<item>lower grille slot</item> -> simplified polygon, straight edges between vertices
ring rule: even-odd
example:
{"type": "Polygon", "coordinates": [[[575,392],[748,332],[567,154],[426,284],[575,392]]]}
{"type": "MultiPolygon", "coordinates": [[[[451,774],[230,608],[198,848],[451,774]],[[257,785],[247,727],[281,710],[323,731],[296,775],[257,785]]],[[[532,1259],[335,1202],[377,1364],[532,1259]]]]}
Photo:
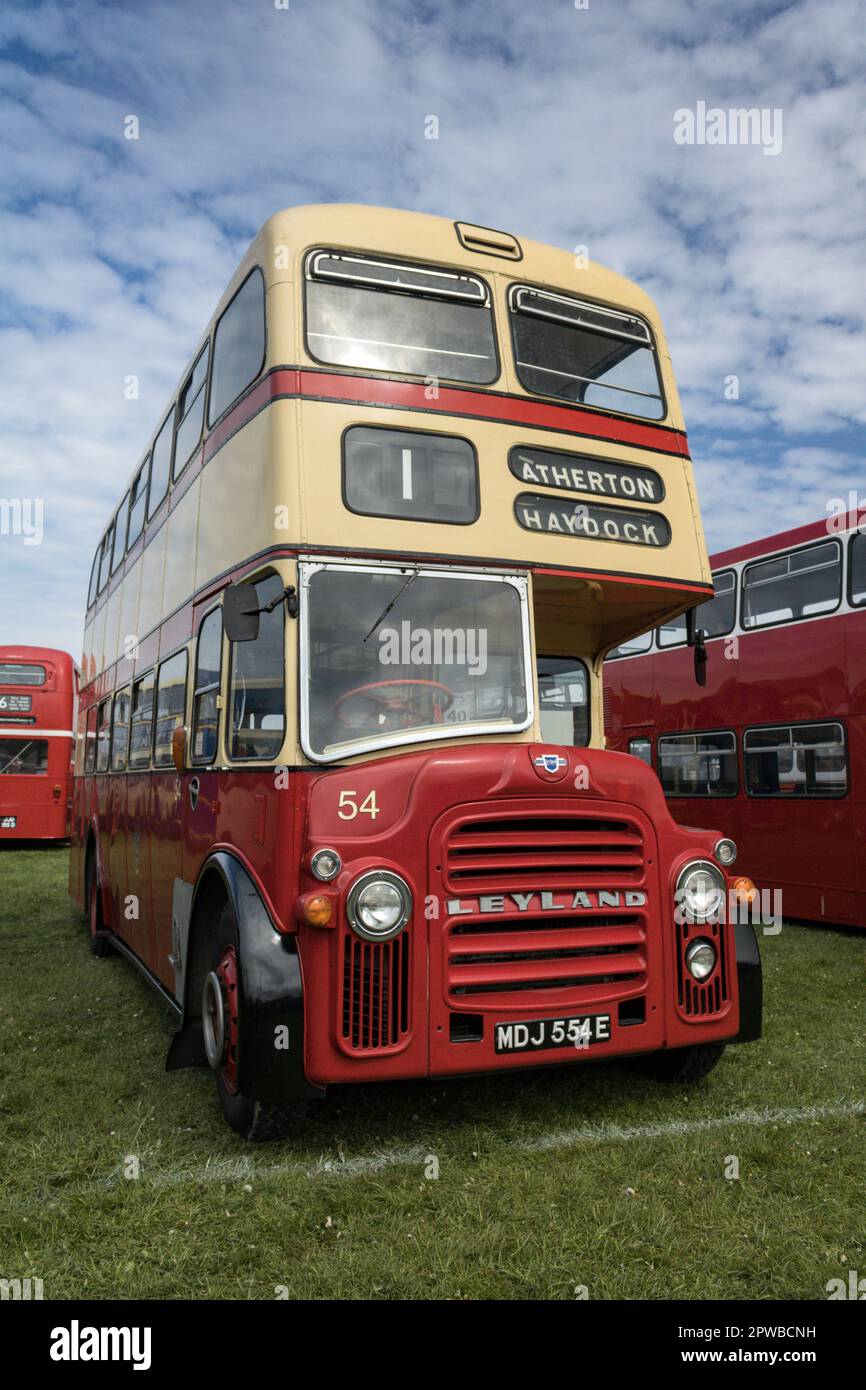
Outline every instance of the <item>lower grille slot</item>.
{"type": "Polygon", "coordinates": [[[350,933],[345,934],[343,945],[343,979],[341,1029],[344,1041],[351,1050],[380,1053],[399,1046],[409,1029],[409,966],[410,936],[405,932],[393,940],[382,943],[366,942],[350,933]]]}

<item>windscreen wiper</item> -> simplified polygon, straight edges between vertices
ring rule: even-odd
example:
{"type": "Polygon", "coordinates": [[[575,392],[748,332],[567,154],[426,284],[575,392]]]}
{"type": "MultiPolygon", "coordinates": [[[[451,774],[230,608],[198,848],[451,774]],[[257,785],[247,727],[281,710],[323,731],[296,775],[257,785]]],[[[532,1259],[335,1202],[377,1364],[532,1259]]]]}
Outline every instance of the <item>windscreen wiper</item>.
{"type": "Polygon", "coordinates": [[[365,642],[374,634],[380,625],[397,603],[409,585],[415,581],[420,573],[417,567],[410,575],[398,591],[379,616],[363,640],[365,642]]]}

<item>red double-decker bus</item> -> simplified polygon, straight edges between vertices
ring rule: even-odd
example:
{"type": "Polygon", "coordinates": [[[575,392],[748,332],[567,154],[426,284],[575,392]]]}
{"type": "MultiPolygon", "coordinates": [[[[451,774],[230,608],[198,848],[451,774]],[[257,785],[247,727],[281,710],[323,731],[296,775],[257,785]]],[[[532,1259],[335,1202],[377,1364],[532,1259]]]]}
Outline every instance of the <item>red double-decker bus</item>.
{"type": "Polygon", "coordinates": [[[70,888],[87,913],[93,952],[120,951],[142,971],[179,1016],[168,1066],[210,1065],[227,1123],[252,1140],[293,1125],[306,1100],[334,1083],[462,1074],[639,1054],[642,1068],[667,1079],[694,1080],[714,1067],[726,1044],[760,1035],[760,962],[751,925],[719,920],[731,849],[712,831],[686,831],[669,817],[656,780],[641,764],[603,749],[600,661],[614,643],[689,609],[712,592],[682,417],[658,313],[638,287],[600,267],[576,269],[568,253],[447,219],[365,207],[310,207],[279,213],[267,222],[240,266],[108,519],[93,560],[87,608],[70,888]]]}
{"type": "Polygon", "coordinates": [[[637,755],[656,769],[673,815],[684,824],[718,826],[738,843],[742,865],[761,890],[781,890],[781,906],[787,917],[866,927],[866,539],[854,514],[843,514],[711,556],[716,596],[696,609],[696,626],[706,631],[706,686],[696,686],[684,620],[675,619],[611,652],[605,665],[605,706],[609,746],[637,755]]]}
{"type": "Polygon", "coordinates": [[[68,837],[71,806],[75,711],[78,671],[70,654],[50,648],[26,646],[0,646],[0,840],[62,840],[68,837]]]}

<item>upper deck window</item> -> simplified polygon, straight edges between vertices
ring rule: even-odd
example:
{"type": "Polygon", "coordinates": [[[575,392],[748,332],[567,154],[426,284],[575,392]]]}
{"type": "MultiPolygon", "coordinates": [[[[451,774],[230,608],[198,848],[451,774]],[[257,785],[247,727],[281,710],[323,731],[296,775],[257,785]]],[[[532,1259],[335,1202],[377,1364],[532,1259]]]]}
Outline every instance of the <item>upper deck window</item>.
{"type": "Polygon", "coordinates": [[[248,385],[258,377],[264,364],[265,352],[265,293],[262,272],[257,268],[252,271],[223,312],[216,325],[208,418],[211,424],[216,421],[248,385]]]}
{"type": "Polygon", "coordinates": [[[611,661],[625,657],[643,654],[650,651],[652,644],[652,630],[628,640],[608,653],[604,661],[611,661]]]}
{"type": "Polygon", "coordinates": [[[804,550],[792,552],[751,565],[744,571],[743,627],[753,628],[782,623],[819,615],[834,610],[840,602],[842,569],[840,547],[838,541],[830,541],[804,550]]]}
{"type": "Polygon", "coordinates": [[[46,672],[43,666],[34,664],[14,663],[0,663],[0,685],[29,686],[41,686],[45,684],[46,672]]]}
{"type": "Polygon", "coordinates": [[[173,476],[177,478],[201,440],[204,415],[205,391],[207,378],[209,345],[206,344],[180,392],[178,403],[178,421],[176,431],[173,476]]]}
{"type": "Polygon", "coordinates": [[[650,419],[663,419],[665,409],[653,341],[648,325],[640,318],[551,292],[525,286],[511,286],[510,306],[517,375],[526,390],[541,395],[650,419]]]}
{"type": "Polygon", "coordinates": [[[376,260],[339,252],[317,251],[308,258],[306,274],[306,329],[309,354],[322,363],[489,385],[499,375],[490,295],[486,284],[476,276],[450,270],[376,260]]]}

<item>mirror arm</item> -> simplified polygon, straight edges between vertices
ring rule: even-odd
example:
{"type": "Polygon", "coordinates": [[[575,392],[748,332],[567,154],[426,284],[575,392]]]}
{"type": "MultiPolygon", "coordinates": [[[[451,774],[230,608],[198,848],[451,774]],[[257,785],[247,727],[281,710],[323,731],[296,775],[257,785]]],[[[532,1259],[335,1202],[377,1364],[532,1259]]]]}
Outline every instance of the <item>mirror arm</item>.
{"type": "Polygon", "coordinates": [[[272,601],[256,612],[261,613],[271,613],[281,602],[286,601],[287,613],[292,618],[297,618],[299,610],[299,600],[295,586],[289,585],[272,601]]]}

